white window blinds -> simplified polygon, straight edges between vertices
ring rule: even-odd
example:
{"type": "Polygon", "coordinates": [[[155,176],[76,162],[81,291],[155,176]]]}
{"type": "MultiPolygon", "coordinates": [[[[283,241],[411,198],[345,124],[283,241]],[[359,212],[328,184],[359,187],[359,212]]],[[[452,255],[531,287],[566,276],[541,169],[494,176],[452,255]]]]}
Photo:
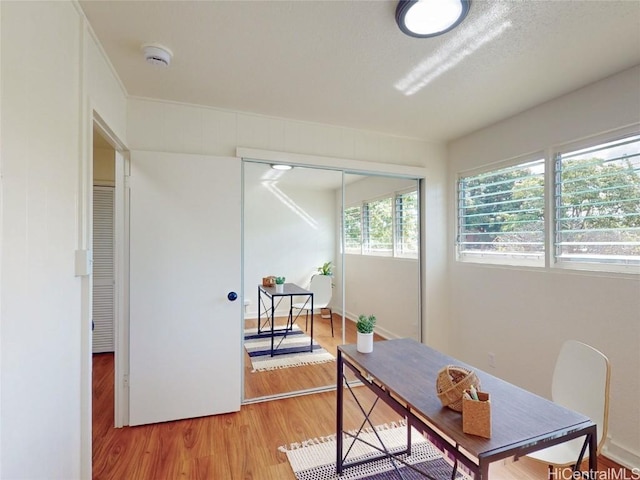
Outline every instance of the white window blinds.
{"type": "Polygon", "coordinates": [[[361,206],[355,206],[344,209],[344,224],[345,246],[346,252],[353,253],[360,253],[361,251],[362,234],[361,213],[361,206]]]}
{"type": "Polygon", "coordinates": [[[364,253],[375,255],[393,255],[393,219],[392,198],[388,197],[381,199],[365,203],[363,207],[363,227],[364,236],[363,247],[364,253]]]}
{"type": "Polygon", "coordinates": [[[418,199],[417,190],[408,192],[397,194],[395,198],[396,239],[396,256],[405,257],[417,258],[418,252],[418,231],[419,227],[418,220],[418,199]]]}
{"type": "Polygon", "coordinates": [[[577,262],[640,265],[640,134],[579,150],[556,154],[556,185],[555,200],[556,214],[555,223],[556,259],[561,262],[577,262]]]}
{"type": "Polygon", "coordinates": [[[458,238],[457,245],[459,258],[508,257],[517,264],[519,258],[544,260],[544,158],[532,161],[472,176],[460,178],[458,184],[458,238]]]}

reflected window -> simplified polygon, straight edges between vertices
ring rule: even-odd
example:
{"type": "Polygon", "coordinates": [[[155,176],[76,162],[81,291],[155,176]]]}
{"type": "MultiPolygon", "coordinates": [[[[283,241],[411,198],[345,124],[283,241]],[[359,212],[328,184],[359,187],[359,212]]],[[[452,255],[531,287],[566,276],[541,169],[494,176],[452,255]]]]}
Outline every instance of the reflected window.
{"type": "Polygon", "coordinates": [[[363,250],[364,254],[391,256],[393,253],[393,219],[392,198],[391,197],[365,203],[363,207],[363,231],[364,235],[363,250]]]}
{"type": "Polygon", "coordinates": [[[403,193],[396,195],[395,202],[396,234],[396,255],[402,257],[417,258],[418,254],[418,200],[417,191],[414,190],[409,192],[403,193]]]}
{"type": "Polygon", "coordinates": [[[345,209],[344,214],[345,247],[345,252],[359,254],[362,252],[362,231],[361,210],[361,206],[356,206],[345,209]]]}
{"type": "Polygon", "coordinates": [[[418,239],[419,235],[418,214],[418,197],[416,188],[380,198],[365,201],[359,204],[345,208],[343,217],[344,221],[345,253],[352,254],[414,258],[418,258],[418,239]]]}

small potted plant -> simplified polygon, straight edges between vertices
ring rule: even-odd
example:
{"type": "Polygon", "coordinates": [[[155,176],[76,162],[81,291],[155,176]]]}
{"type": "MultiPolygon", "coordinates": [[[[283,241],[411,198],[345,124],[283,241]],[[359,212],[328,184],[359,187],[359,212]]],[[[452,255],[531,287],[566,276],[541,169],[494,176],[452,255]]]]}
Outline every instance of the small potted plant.
{"type": "Polygon", "coordinates": [[[332,276],[332,270],[333,266],[331,261],[327,262],[325,262],[322,266],[318,267],[317,270],[320,275],[332,276]]]}
{"type": "Polygon", "coordinates": [[[279,276],[275,278],[276,288],[276,292],[279,293],[283,293],[283,290],[285,281],[285,277],[281,277],[279,276]]]}
{"type": "Polygon", "coordinates": [[[376,317],[373,315],[368,316],[361,314],[358,318],[356,325],[357,331],[357,351],[363,353],[371,353],[373,350],[373,332],[376,321],[376,317]]]}
{"type": "MultiPolygon", "coordinates": [[[[321,266],[317,268],[317,274],[324,276],[333,276],[332,270],[333,266],[331,261],[327,261],[321,266]]],[[[321,317],[327,319],[331,319],[332,315],[331,309],[327,307],[320,308],[321,313],[321,317]]],[[[333,281],[330,286],[333,288],[333,281]]]]}

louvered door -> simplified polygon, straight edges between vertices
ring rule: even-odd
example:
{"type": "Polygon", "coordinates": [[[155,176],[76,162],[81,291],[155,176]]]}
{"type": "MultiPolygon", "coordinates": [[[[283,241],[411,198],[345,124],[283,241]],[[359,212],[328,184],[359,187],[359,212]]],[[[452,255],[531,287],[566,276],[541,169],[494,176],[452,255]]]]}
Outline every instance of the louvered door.
{"type": "Polygon", "coordinates": [[[92,318],[94,323],[93,338],[93,353],[114,352],[114,346],[114,213],[114,188],[94,186],[93,217],[94,222],[93,233],[93,302],[92,318]]]}

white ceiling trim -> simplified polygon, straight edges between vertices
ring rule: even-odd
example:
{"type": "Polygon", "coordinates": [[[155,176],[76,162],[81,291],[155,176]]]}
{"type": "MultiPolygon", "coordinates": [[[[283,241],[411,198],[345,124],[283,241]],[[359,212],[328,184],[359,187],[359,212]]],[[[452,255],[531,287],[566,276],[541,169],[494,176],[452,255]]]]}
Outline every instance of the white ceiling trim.
{"type": "Polygon", "coordinates": [[[427,177],[427,169],[420,167],[372,162],[350,159],[284,152],[273,151],[243,147],[237,147],[236,156],[241,158],[274,163],[283,163],[301,167],[318,167],[353,173],[371,175],[382,175],[422,179],[427,177]]]}

